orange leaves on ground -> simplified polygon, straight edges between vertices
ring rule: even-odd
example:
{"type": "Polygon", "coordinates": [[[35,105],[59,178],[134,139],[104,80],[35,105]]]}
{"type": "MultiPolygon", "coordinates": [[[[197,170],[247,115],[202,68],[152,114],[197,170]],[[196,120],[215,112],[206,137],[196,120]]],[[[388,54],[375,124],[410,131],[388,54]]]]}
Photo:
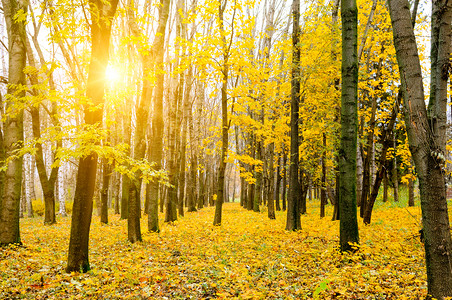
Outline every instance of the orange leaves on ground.
{"type": "Polygon", "coordinates": [[[112,299],[121,298],[184,299],[188,298],[261,299],[409,299],[423,298],[426,294],[425,273],[422,245],[418,238],[420,212],[419,208],[378,207],[374,213],[374,222],[368,226],[360,225],[361,246],[355,254],[340,254],[337,249],[338,241],[338,222],[333,222],[328,218],[318,219],[318,206],[309,203],[308,215],[302,216],[302,230],[298,232],[284,231],[285,213],[277,212],[277,220],[268,220],[266,212],[256,213],[244,210],[237,204],[225,203],[224,208],[224,219],[221,227],[212,225],[213,208],[206,208],[194,213],[187,213],[185,217],[171,225],[162,223],[160,234],[145,232],[142,243],[133,244],[127,243],[127,222],[113,215],[111,224],[101,225],[96,217],[93,221],[90,245],[90,259],[92,270],[85,274],[68,274],[64,273],[68,243],[70,218],[60,218],[55,226],[43,226],[40,219],[23,219],[21,226],[24,247],[6,248],[0,249],[0,298],[17,298],[22,297],[32,299],[75,297],[112,299]]]}

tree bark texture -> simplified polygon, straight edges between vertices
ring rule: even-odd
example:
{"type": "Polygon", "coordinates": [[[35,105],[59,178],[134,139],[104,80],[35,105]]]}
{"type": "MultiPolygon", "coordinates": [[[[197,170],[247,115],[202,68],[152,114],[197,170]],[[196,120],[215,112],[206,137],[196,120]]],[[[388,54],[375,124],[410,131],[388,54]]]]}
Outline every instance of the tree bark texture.
{"type": "Polygon", "coordinates": [[[102,162],[102,184],[100,202],[101,200],[101,209],[100,222],[106,224],[108,224],[108,202],[109,186],[111,175],[112,170],[112,166],[109,164],[107,159],[103,157],[102,162]]]}
{"type": "Polygon", "coordinates": [[[358,70],[357,47],[357,11],[356,0],[341,0],[341,6],[342,28],[342,79],[341,102],[341,131],[339,155],[339,198],[340,232],[340,247],[342,251],[348,251],[353,249],[353,244],[359,243],[356,201],[356,164],[357,142],[357,126],[358,122],[357,113],[357,104],[358,70]]]}
{"type": "MultiPolygon", "coordinates": [[[[91,153],[86,156],[80,158],[75,191],[73,208],[68,256],[67,272],[77,272],[81,271],[86,272],[90,269],[88,255],[89,233],[91,221],[93,205],[93,196],[95,187],[97,163],[97,154],[91,153]]],[[[91,33],[92,49],[88,75],[86,95],[92,102],[93,106],[102,106],[103,100],[105,81],[104,77],[106,68],[108,63],[111,27],[112,20],[119,0],[113,0],[106,2],[99,0],[89,0],[92,21],[91,28],[91,33]]],[[[93,110],[91,106],[85,106],[85,123],[89,125],[95,125],[100,126],[102,119],[102,108],[98,110],[93,110]]]]}
{"type": "MultiPolygon", "coordinates": [[[[150,149],[150,161],[155,164],[154,169],[158,171],[162,168],[163,148],[163,131],[164,133],[163,112],[164,76],[163,72],[158,72],[154,96],[154,108],[152,118],[152,127],[150,149]]],[[[154,43],[155,57],[155,66],[158,68],[163,68],[164,50],[165,45],[164,40],[169,12],[170,0],[161,0],[159,8],[159,23],[157,31],[156,39],[154,43]]],[[[146,197],[149,197],[148,230],[152,232],[159,232],[158,213],[159,189],[159,184],[157,180],[152,180],[147,186],[147,190],[146,197]]],[[[160,201],[163,201],[163,197],[160,195],[160,201]]]]}
{"type": "MultiPolygon", "coordinates": [[[[325,207],[327,203],[326,186],[327,185],[326,178],[326,155],[325,150],[322,153],[322,174],[321,183],[320,202],[321,206],[320,207],[320,218],[326,217],[325,216],[325,207]]],[[[327,143],[326,145],[327,139],[326,135],[327,134],[323,133],[323,145],[324,149],[326,149],[327,143]]]]}
{"type": "Polygon", "coordinates": [[[277,160],[277,165],[275,173],[277,173],[275,175],[276,181],[275,179],[274,200],[275,198],[276,211],[281,211],[280,197],[281,191],[280,187],[281,187],[282,176],[281,175],[281,155],[282,154],[278,153],[277,160]]]}
{"type": "Polygon", "coordinates": [[[273,143],[268,146],[269,148],[268,160],[269,160],[268,172],[270,179],[268,180],[270,183],[269,187],[269,191],[266,193],[268,196],[268,200],[267,204],[268,208],[268,215],[269,219],[276,219],[275,210],[275,200],[273,191],[274,187],[274,166],[273,162],[274,150],[274,143],[273,143]]]}
{"type": "MultiPolygon", "coordinates": [[[[430,80],[436,82],[436,87],[431,91],[437,94],[429,100],[436,102],[429,105],[429,117],[424,102],[424,94],[421,69],[408,1],[404,0],[388,0],[392,24],[394,41],[401,78],[405,111],[405,116],[410,148],[415,165],[419,180],[426,261],[428,294],[437,299],[441,299],[452,296],[452,272],[451,257],[452,245],[446,197],[446,188],[444,170],[445,159],[443,150],[445,146],[443,137],[445,128],[441,124],[441,115],[445,113],[442,96],[440,96],[443,84],[448,78],[448,63],[443,59],[443,55],[450,53],[450,45],[451,1],[434,1],[433,9],[436,20],[432,26],[432,39],[438,39],[438,54],[431,58],[441,65],[436,68],[436,73],[430,80]],[[435,32],[436,24],[442,24],[437,35],[435,32]],[[443,46],[447,49],[439,49],[443,46]],[[437,11],[442,13],[436,15],[437,11]]],[[[435,73],[435,69],[431,69],[432,73],[435,73]]]]}
{"type": "MultiPolygon", "coordinates": [[[[12,108],[15,102],[24,102],[25,91],[19,87],[26,85],[24,70],[26,62],[26,35],[25,28],[26,20],[17,21],[15,18],[16,14],[21,10],[26,13],[28,6],[28,0],[2,0],[3,10],[7,28],[9,57],[8,66],[9,71],[7,92],[6,111],[12,108]]],[[[0,229],[0,245],[6,245],[16,243],[21,243],[19,227],[19,212],[22,178],[22,164],[23,158],[20,156],[14,158],[7,162],[7,167],[6,171],[0,173],[0,229]]],[[[23,110],[14,111],[7,116],[3,125],[4,133],[1,137],[0,154],[2,161],[7,158],[13,156],[23,142],[23,110]]]]}
{"type": "MultiPolygon", "coordinates": [[[[222,44],[223,55],[222,72],[221,102],[222,112],[222,138],[221,153],[220,164],[218,172],[218,177],[217,198],[215,202],[215,208],[214,225],[221,225],[222,217],[222,207],[224,200],[225,171],[226,169],[226,161],[228,149],[229,131],[227,99],[228,101],[227,91],[227,87],[229,71],[229,50],[224,33],[224,19],[223,15],[225,7],[220,2],[219,7],[219,19],[222,44]]],[[[231,43],[233,37],[231,33],[231,43]]],[[[232,25],[234,21],[232,18],[232,25]]]]}
{"type": "Polygon", "coordinates": [[[299,66],[300,56],[301,55],[299,47],[300,30],[299,26],[300,12],[300,0],[293,0],[292,13],[293,22],[292,45],[293,56],[292,67],[291,90],[291,100],[290,137],[289,180],[289,190],[287,202],[287,211],[286,230],[291,230],[293,231],[301,229],[299,191],[298,173],[299,153],[299,137],[298,133],[299,119],[300,80],[300,70],[299,66]]]}

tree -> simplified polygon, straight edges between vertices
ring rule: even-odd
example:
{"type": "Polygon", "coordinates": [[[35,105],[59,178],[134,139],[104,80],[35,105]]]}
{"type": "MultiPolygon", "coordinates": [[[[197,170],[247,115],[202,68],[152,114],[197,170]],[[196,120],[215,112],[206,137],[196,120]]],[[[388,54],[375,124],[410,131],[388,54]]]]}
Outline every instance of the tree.
{"type": "MultiPolygon", "coordinates": [[[[33,105],[30,109],[32,121],[32,130],[34,138],[37,140],[36,147],[36,153],[35,157],[36,161],[36,165],[43,192],[45,208],[44,217],[44,224],[50,225],[56,223],[55,206],[55,184],[57,179],[59,167],[52,167],[49,175],[47,175],[46,167],[44,159],[44,153],[42,143],[39,141],[41,137],[40,105],[43,104],[39,102],[33,105]]],[[[44,92],[40,91],[38,87],[40,83],[38,79],[37,68],[34,57],[28,37],[27,38],[27,53],[29,65],[35,69],[29,73],[29,78],[32,85],[31,94],[38,99],[44,92]]],[[[56,103],[54,102],[52,105],[51,117],[57,127],[60,125],[58,120],[56,103]]],[[[48,76],[51,89],[54,90],[53,76],[50,72],[48,76]]],[[[55,149],[61,148],[62,144],[61,140],[58,140],[55,149]]],[[[41,58],[41,63],[44,63],[42,56],[41,58]]],[[[37,35],[37,31],[35,28],[35,35],[37,35]]],[[[52,152],[53,156],[56,154],[52,152]]]]}
{"type": "Polygon", "coordinates": [[[293,53],[292,62],[291,95],[290,142],[289,193],[287,200],[287,213],[286,230],[297,230],[301,229],[299,195],[298,169],[299,153],[298,129],[299,123],[299,110],[300,88],[300,71],[299,64],[301,55],[299,45],[300,30],[299,26],[300,12],[300,0],[294,0],[292,10],[293,25],[292,40],[293,53]]]}
{"type": "Polygon", "coordinates": [[[428,294],[437,299],[441,299],[452,296],[452,267],[450,263],[452,244],[447,206],[445,176],[444,172],[445,162],[445,146],[447,95],[447,83],[449,76],[449,61],[451,37],[451,25],[452,3],[448,1],[433,1],[432,8],[431,91],[431,95],[428,112],[425,106],[421,67],[409,7],[408,0],[389,0],[389,7],[393,29],[393,35],[402,86],[406,123],[409,143],[419,180],[427,276],[428,294]]]}
{"type": "MultiPolygon", "coordinates": [[[[155,163],[154,169],[158,171],[161,169],[163,153],[163,131],[164,127],[163,120],[163,103],[164,81],[164,74],[160,68],[163,68],[164,48],[164,39],[166,30],[166,26],[169,13],[170,0],[161,0],[159,8],[159,23],[153,48],[155,52],[155,68],[158,70],[156,78],[156,86],[154,96],[154,109],[152,117],[152,125],[151,142],[149,146],[150,157],[150,161],[155,163]]],[[[147,184],[146,195],[149,200],[148,225],[148,230],[154,232],[159,232],[158,214],[159,184],[157,178],[147,184]]],[[[163,201],[162,195],[160,195],[160,200],[163,201]]]]}
{"type": "MultiPolygon", "coordinates": [[[[116,11],[118,0],[112,0],[107,2],[99,0],[89,0],[91,20],[91,56],[87,84],[86,97],[93,103],[85,105],[85,124],[93,126],[101,127],[102,115],[102,109],[105,81],[104,77],[108,62],[111,30],[113,18],[116,11]]],[[[74,198],[73,210],[71,224],[71,230],[68,254],[68,263],[66,269],[67,272],[80,271],[87,272],[90,268],[88,256],[89,233],[91,221],[93,205],[93,197],[96,179],[97,161],[97,154],[92,152],[80,159],[74,198]]]]}
{"type": "Polygon", "coordinates": [[[6,100],[6,111],[10,111],[5,120],[3,131],[0,135],[0,161],[6,161],[6,170],[0,170],[0,229],[0,245],[6,245],[16,243],[21,243],[19,227],[19,212],[22,178],[22,164],[23,158],[16,152],[22,147],[23,137],[23,109],[21,104],[25,95],[25,91],[24,87],[26,83],[24,70],[26,62],[26,34],[25,30],[28,2],[27,0],[2,0],[3,12],[5,17],[8,39],[8,49],[9,57],[8,66],[9,70],[6,100]]]}
{"type": "MultiPolygon", "coordinates": [[[[221,120],[222,136],[221,153],[220,164],[218,172],[218,179],[217,198],[215,202],[215,208],[214,225],[221,225],[222,215],[222,207],[224,200],[224,192],[226,161],[228,150],[229,131],[228,114],[227,102],[228,98],[227,93],[227,88],[229,73],[229,63],[230,53],[233,37],[233,31],[232,31],[229,44],[227,44],[224,28],[224,11],[226,7],[227,1],[223,3],[219,0],[218,7],[218,19],[220,30],[221,38],[222,62],[222,68],[221,72],[222,74],[221,97],[221,120]]],[[[232,23],[233,26],[235,14],[236,9],[234,7],[232,23]]]]}
{"type": "Polygon", "coordinates": [[[341,132],[339,154],[339,203],[340,225],[340,246],[342,251],[347,251],[352,250],[353,244],[359,242],[356,202],[356,164],[357,142],[357,124],[358,120],[357,115],[358,70],[357,47],[357,20],[358,12],[356,0],[342,0],[341,6],[342,28],[342,79],[341,102],[341,132]]]}

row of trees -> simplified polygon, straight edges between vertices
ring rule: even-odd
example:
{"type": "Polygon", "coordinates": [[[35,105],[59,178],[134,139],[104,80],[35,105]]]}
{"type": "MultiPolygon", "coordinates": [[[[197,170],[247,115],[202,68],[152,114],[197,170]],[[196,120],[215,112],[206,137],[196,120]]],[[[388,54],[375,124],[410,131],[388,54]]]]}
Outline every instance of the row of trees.
{"type": "MultiPolygon", "coordinates": [[[[5,162],[0,177],[0,235],[0,244],[20,243],[19,208],[22,178],[28,191],[33,185],[34,173],[38,174],[45,205],[45,224],[55,224],[55,192],[73,202],[71,233],[67,271],[89,270],[88,245],[94,197],[100,209],[102,222],[108,222],[108,208],[112,205],[128,223],[128,240],[133,243],[141,240],[140,216],[143,208],[148,217],[148,230],[159,232],[158,209],[164,210],[166,223],[206,205],[216,205],[214,224],[221,225],[222,202],[235,197],[236,181],[240,182],[240,203],[247,209],[258,211],[265,205],[270,219],[275,218],[275,210],[287,209],[287,230],[301,229],[300,214],[306,213],[306,197],[312,185],[320,189],[321,217],[328,198],[335,208],[333,219],[340,219],[341,249],[350,250],[359,242],[357,224],[357,205],[365,223],[370,224],[372,210],[382,183],[387,187],[389,176],[396,192],[400,178],[413,189],[414,171],[411,161],[412,154],[420,184],[430,294],[436,297],[452,295],[452,276],[444,264],[449,258],[450,239],[445,191],[446,115],[450,26],[450,5],[444,1],[433,4],[432,66],[429,108],[425,110],[423,98],[422,84],[421,70],[406,69],[422,63],[423,56],[418,57],[413,27],[422,32],[426,23],[422,15],[416,20],[418,2],[414,3],[412,13],[406,0],[390,0],[389,10],[382,1],[364,2],[346,1],[323,4],[315,1],[304,3],[302,12],[299,0],[290,5],[282,1],[195,1],[169,0],[120,3],[116,1],[44,1],[38,5],[22,0],[2,1],[8,44],[2,52],[9,60],[7,82],[2,103],[1,160],[5,162]],[[72,173],[76,177],[67,183],[60,174],[72,173]],[[73,185],[73,198],[60,192],[73,185]],[[438,284],[443,275],[447,284],[438,284]],[[338,75],[342,61],[342,78],[338,75]]],[[[64,200],[60,204],[60,212],[64,213],[64,200]]]]}

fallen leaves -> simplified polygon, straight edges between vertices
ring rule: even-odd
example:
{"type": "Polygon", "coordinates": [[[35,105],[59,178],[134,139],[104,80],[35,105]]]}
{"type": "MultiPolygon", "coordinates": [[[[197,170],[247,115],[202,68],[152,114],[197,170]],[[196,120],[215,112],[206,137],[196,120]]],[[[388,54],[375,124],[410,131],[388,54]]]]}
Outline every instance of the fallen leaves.
{"type": "MultiPolygon", "coordinates": [[[[98,298],[107,299],[130,298],[178,299],[210,299],[214,298],[233,299],[420,299],[426,296],[426,279],[422,244],[415,237],[419,229],[413,217],[420,218],[419,207],[409,208],[383,207],[374,211],[374,222],[367,226],[360,224],[360,250],[352,254],[341,254],[338,250],[338,222],[333,222],[328,218],[318,219],[318,205],[310,204],[308,210],[309,214],[302,216],[302,230],[298,232],[285,232],[285,213],[277,211],[277,220],[269,220],[265,212],[257,213],[245,210],[237,204],[224,204],[222,227],[212,226],[214,208],[205,208],[197,212],[187,214],[174,225],[161,224],[161,233],[144,233],[142,243],[130,244],[127,240],[127,222],[112,215],[110,224],[102,226],[96,216],[93,221],[90,238],[90,261],[92,270],[85,274],[74,273],[68,274],[64,272],[69,238],[70,218],[58,218],[58,224],[44,227],[40,218],[21,220],[21,229],[24,246],[0,249],[0,298],[26,298],[33,299],[56,298],[98,298]]],[[[142,218],[144,229],[146,220],[142,218]]]]}

